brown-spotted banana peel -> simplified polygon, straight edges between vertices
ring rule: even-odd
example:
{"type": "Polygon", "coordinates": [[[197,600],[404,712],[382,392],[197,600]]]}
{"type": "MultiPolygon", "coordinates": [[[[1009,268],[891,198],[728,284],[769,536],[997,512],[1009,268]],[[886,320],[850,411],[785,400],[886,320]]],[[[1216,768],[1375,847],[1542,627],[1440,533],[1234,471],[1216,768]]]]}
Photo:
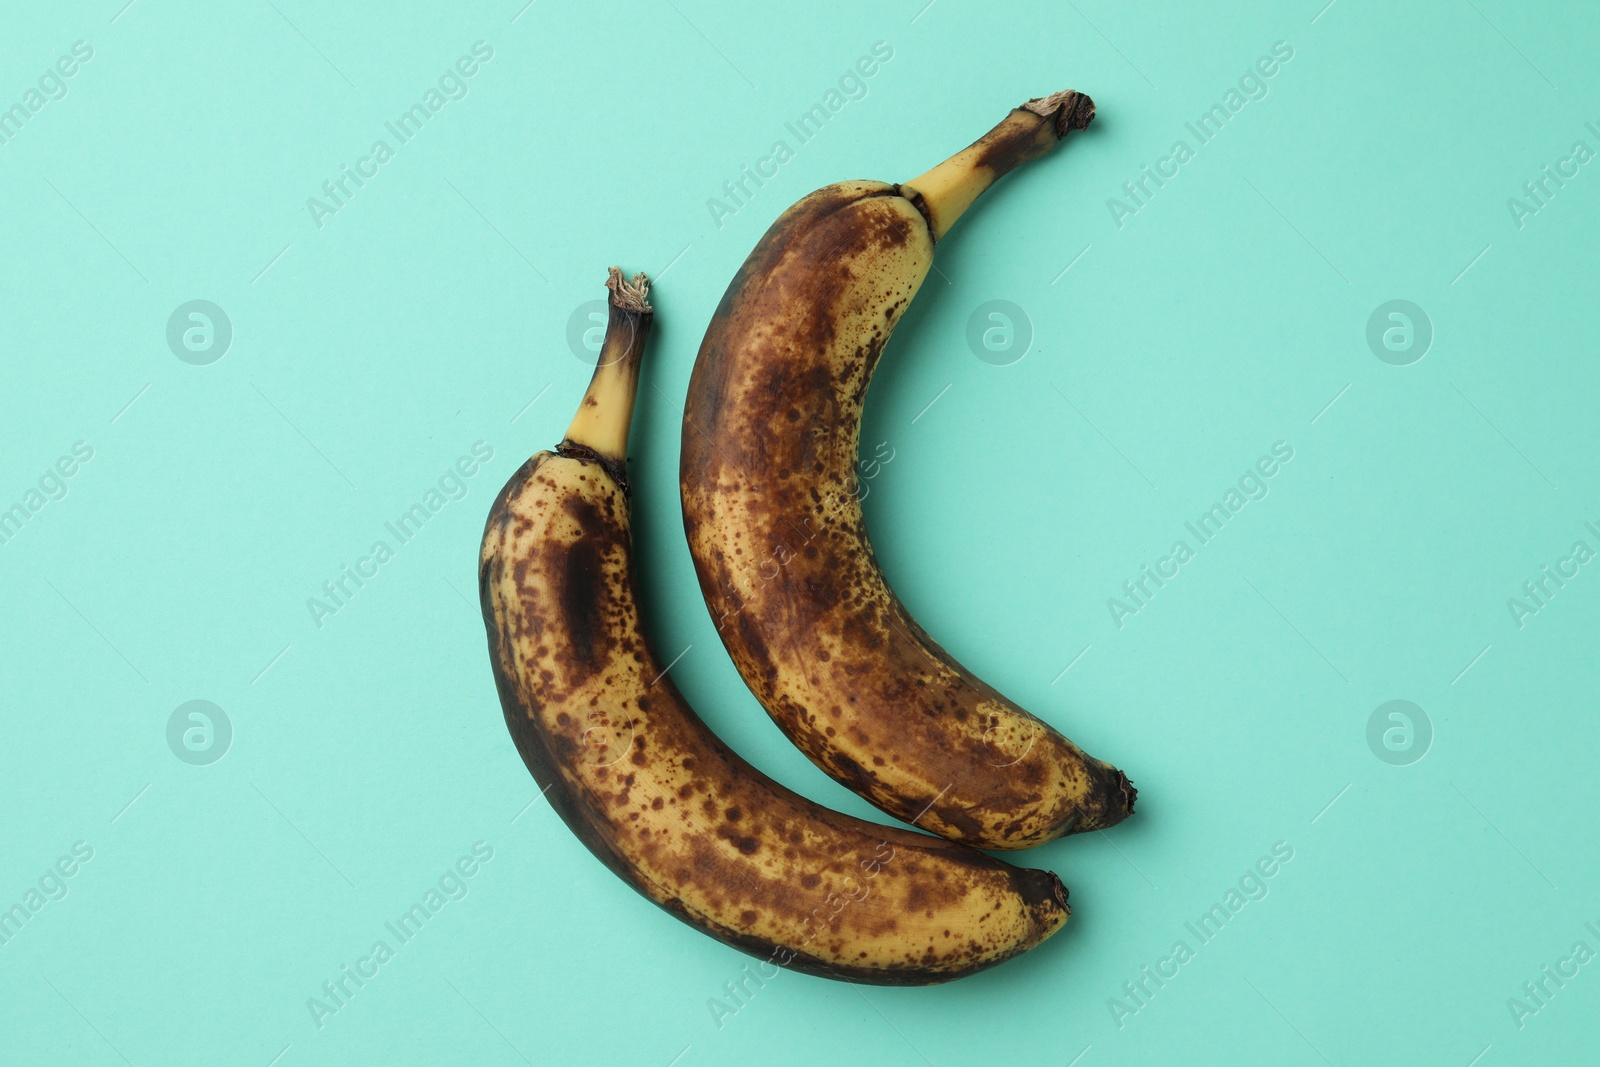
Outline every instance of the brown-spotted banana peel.
{"type": "Polygon", "coordinates": [[[878,826],[819,806],[771,780],[722,744],[685,701],[641,629],[631,543],[626,449],[641,360],[652,316],[643,275],[626,284],[613,269],[608,326],[595,374],[565,438],[555,450],[536,453],[511,477],[494,502],[481,544],[480,591],[490,656],[507,724],[518,751],[559,816],[596,857],[639,893],[691,926],[770,963],[818,975],[879,984],[930,984],[981,971],[1036,945],[1060,928],[1068,916],[1065,888],[1053,873],[1012,866],[965,847],[900,828],[878,826]]]}
{"type": "Polygon", "coordinates": [[[771,226],[729,284],[699,349],[684,411],[680,477],[685,526],[700,585],[724,643],[749,687],[784,732],[826,773],[887,813],[957,842],[997,850],[1027,848],[1065,834],[1110,827],[1131,813],[1136,793],[1127,778],[973,675],[940,647],[907,612],[879,570],[863,519],[857,471],[861,416],[870,380],[891,334],[932,265],[936,243],[984,190],[1007,171],[1049,153],[1066,133],[1087,126],[1095,110],[1088,96],[1070,90],[1021,105],[975,143],[908,183],[849,181],[827,186],[798,201],[771,226]]]}

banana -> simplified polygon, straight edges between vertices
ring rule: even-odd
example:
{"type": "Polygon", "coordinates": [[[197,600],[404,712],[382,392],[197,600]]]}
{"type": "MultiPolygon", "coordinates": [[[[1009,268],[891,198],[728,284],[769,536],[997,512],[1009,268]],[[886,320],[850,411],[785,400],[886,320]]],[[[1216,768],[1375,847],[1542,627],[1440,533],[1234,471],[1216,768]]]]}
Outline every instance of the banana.
{"type": "Polygon", "coordinates": [[[681,920],[772,965],[833,978],[876,984],[932,984],[975,973],[1040,943],[1067,921],[1066,889],[1051,872],[1017,868],[964,847],[899,828],[878,826],[821,807],[772,781],[725,746],[685,702],[640,629],[631,547],[626,447],[644,343],[652,318],[643,274],[627,284],[613,267],[608,327],[592,382],[560,446],[534,455],[506,482],[488,516],[480,556],[480,592],[492,664],[508,728],[523,759],[560,817],[597,858],[637,891],[681,920]]]}
{"type": "Polygon", "coordinates": [[[726,647],[748,685],[783,731],[825,772],[887,813],[955,841],[987,849],[1021,849],[1067,834],[1109,827],[1131,814],[1136,792],[1122,772],[1094,758],[963,668],[912,620],[879,571],[863,520],[857,473],[861,413],[872,373],[895,326],[932,265],[935,244],[986,187],[1016,166],[1047,154],[1068,131],[1085,127],[1095,113],[1091,98],[1068,90],[1021,105],[975,143],[907,184],[850,180],[822,188],[797,202],[772,225],[735,275],[711,321],[693,369],[683,421],[680,481],[685,527],[701,588],[726,647]]]}

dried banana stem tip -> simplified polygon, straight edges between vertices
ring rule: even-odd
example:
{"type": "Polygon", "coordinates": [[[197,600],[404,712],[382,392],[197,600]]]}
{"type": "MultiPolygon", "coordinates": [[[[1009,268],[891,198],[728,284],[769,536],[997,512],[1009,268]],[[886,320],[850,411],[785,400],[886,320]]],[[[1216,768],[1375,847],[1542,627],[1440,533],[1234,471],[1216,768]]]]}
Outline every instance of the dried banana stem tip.
{"type": "Polygon", "coordinates": [[[1059,140],[1072,130],[1085,129],[1095,115],[1094,101],[1087,95],[1074,90],[1063,90],[1044,97],[1030,100],[1021,107],[1044,117],[1053,119],[1055,136],[1059,140]]]}
{"type": "Polygon", "coordinates": [[[610,291],[613,304],[621,309],[650,314],[653,310],[648,301],[649,279],[643,272],[636,273],[631,281],[626,281],[620,268],[614,266],[609,268],[606,285],[610,291]]]}
{"type": "Polygon", "coordinates": [[[918,177],[901,184],[901,194],[912,201],[927,220],[933,240],[938,241],[985,189],[1002,176],[1018,166],[1051,153],[1068,132],[1086,127],[1095,114],[1092,98],[1073,89],[1030,100],[1010,110],[1004,119],[979,140],[918,177]]]}
{"type": "Polygon", "coordinates": [[[606,284],[610,292],[610,308],[607,326],[591,383],[558,451],[563,456],[584,448],[612,466],[608,468],[619,485],[626,486],[625,466],[628,435],[637,392],[640,364],[654,313],[648,301],[649,279],[641,272],[628,282],[619,268],[610,267],[606,284]]]}

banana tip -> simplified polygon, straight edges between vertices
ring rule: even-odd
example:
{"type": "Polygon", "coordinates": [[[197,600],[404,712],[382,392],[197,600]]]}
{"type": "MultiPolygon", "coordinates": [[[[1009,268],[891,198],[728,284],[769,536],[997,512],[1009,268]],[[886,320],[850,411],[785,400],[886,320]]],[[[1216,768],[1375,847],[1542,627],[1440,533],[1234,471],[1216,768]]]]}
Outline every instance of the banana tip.
{"type": "Polygon", "coordinates": [[[612,295],[612,304],[623,309],[647,314],[653,311],[648,300],[650,281],[644,273],[636,273],[630,281],[625,278],[620,268],[615,266],[609,268],[606,284],[612,295]]]}
{"type": "Polygon", "coordinates": [[[1088,95],[1074,90],[1063,90],[1044,97],[1030,100],[1021,107],[1053,121],[1055,136],[1059,140],[1072,130],[1081,130],[1087,127],[1095,116],[1095,104],[1088,95]]]}
{"type": "Polygon", "coordinates": [[[1064,919],[1070,913],[1067,888],[1055,873],[1047,870],[1028,868],[1021,868],[1016,871],[1016,888],[1027,905],[1048,911],[1059,911],[1064,919]]]}

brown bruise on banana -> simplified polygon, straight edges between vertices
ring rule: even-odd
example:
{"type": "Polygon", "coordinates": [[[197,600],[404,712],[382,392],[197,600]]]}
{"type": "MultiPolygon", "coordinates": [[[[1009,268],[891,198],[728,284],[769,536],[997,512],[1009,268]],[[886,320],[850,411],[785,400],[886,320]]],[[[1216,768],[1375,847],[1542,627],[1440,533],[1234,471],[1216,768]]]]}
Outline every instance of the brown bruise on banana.
{"type": "Polygon", "coordinates": [[[561,817],[600,859],[643,895],[704,932],[764,960],[814,974],[880,984],[931,984],[983,970],[1043,941],[1066,921],[1065,889],[1052,873],[1013,867],[971,850],[897,828],[877,826],[820,807],[763,776],[719,741],[685,702],[640,632],[631,559],[628,497],[597,458],[536,454],[512,477],[493,506],[483,541],[479,583],[493,662],[508,725],[522,756],[561,817]]]}
{"type": "MultiPolygon", "coordinates": [[[[682,440],[681,486],[686,530],[702,589],[720,634],[742,676],[785,733],[828,774],[886,812],[955,841],[990,849],[1024,849],[1065,834],[1109,827],[1129,815],[1136,792],[1120,771],[1098,760],[964,669],[922,630],[904,609],[878,569],[860,509],[856,469],[861,411],[872,372],[892,332],[932,264],[933,245],[926,209],[883,182],[846,182],[824,188],[798,202],[771,227],[734,278],[710,324],[691,379],[682,440]]],[[[1019,110],[965,152],[996,175],[1030,157],[1060,118],[1019,110]]],[[[1085,98],[1072,93],[1064,112],[1082,115],[1085,98]]]]}

